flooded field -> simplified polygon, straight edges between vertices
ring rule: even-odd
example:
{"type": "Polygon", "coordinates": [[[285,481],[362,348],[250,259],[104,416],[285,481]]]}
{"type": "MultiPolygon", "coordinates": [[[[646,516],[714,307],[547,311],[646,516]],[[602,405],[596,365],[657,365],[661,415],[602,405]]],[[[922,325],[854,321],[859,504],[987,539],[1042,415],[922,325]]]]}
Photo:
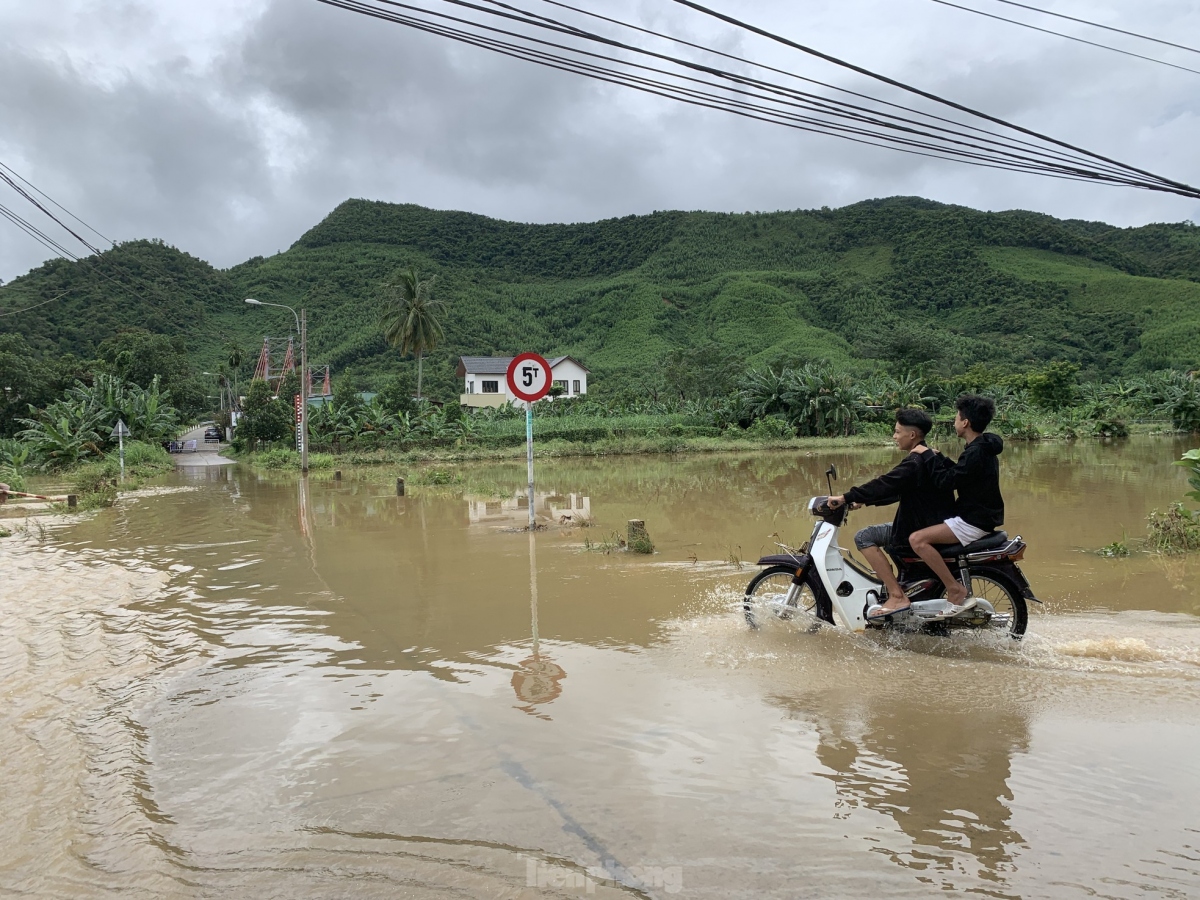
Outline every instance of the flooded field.
{"type": "MultiPolygon", "coordinates": [[[[450,484],[395,491],[391,481],[260,476],[239,467],[176,475],[163,490],[61,528],[0,540],[0,673],[5,691],[0,713],[0,892],[43,897],[706,897],[927,897],[947,890],[996,897],[1198,897],[1200,888],[1200,558],[1098,558],[1094,548],[1143,533],[1146,512],[1182,497],[1187,479],[1171,462],[1193,443],[1148,439],[1123,443],[1012,447],[1002,457],[1009,529],[1030,543],[1023,569],[1046,606],[1033,609],[1027,640],[858,636],[835,630],[750,632],[735,608],[758,555],[808,537],[807,497],[824,491],[821,471],[836,461],[846,488],[891,464],[894,452],[540,461],[537,512],[556,526],[533,537],[515,530],[525,521],[523,463],[452,469],[450,484]],[[630,518],[644,519],[658,550],[652,557],[605,551],[630,518]]],[[[856,512],[851,528],[890,518],[890,510],[856,512]]]]}

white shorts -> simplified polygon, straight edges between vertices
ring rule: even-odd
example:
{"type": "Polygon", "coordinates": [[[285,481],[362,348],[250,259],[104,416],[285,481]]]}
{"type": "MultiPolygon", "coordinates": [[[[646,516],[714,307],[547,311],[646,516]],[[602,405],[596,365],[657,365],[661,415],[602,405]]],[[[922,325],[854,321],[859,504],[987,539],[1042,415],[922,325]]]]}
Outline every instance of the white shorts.
{"type": "Polygon", "coordinates": [[[966,522],[960,517],[952,517],[944,522],[963,546],[982,539],[993,533],[978,528],[966,522]]]}

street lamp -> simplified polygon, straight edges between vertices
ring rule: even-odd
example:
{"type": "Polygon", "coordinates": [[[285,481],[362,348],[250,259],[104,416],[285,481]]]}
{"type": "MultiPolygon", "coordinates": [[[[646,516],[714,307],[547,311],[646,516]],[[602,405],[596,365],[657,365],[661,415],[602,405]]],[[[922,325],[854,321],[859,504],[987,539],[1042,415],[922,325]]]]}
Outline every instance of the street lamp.
{"type": "Polygon", "coordinates": [[[292,312],[296,322],[297,330],[300,336],[301,348],[301,361],[300,420],[301,438],[300,442],[301,460],[301,469],[303,476],[308,474],[308,418],[307,414],[308,386],[308,374],[306,340],[306,319],[305,310],[301,309],[298,316],[295,309],[287,305],[262,301],[247,297],[244,302],[251,305],[260,306],[272,306],[286,309],[292,312]]]}

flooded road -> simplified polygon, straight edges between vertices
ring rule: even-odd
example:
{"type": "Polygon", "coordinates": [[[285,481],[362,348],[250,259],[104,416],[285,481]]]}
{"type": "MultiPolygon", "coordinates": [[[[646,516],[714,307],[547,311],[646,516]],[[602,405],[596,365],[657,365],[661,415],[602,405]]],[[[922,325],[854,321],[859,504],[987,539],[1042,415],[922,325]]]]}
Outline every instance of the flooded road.
{"type": "MultiPolygon", "coordinates": [[[[1182,497],[1187,479],[1171,462],[1195,442],[1141,439],[1117,445],[1011,446],[1002,458],[1009,529],[1030,543],[1023,567],[1045,607],[1032,610],[1027,640],[857,636],[836,630],[749,632],[735,607],[758,555],[806,539],[813,523],[803,508],[835,461],[847,488],[892,464],[894,451],[539,461],[537,510],[546,521],[591,520],[590,528],[558,525],[531,538],[522,532],[524,463],[455,468],[397,499],[391,481],[260,476],[239,467],[175,474],[166,489],[57,530],[0,540],[0,668],[1,892],[44,897],[788,897],[927,897],[942,890],[998,897],[1198,897],[1200,881],[1200,557],[1103,559],[1088,551],[1144,530],[1145,513],[1182,497]],[[652,557],[603,552],[630,518],[644,519],[658,550],[652,557]]],[[[890,511],[863,510],[849,529],[890,518],[890,511]]]]}

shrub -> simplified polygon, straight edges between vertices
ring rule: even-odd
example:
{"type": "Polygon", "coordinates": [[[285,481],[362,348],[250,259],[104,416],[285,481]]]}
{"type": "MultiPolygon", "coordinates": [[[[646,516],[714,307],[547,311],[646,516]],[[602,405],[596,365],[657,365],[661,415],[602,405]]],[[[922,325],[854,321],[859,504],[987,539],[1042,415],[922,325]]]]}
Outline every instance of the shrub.
{"type": "Polygon", "coordinates": [[[1200,549],[1200,516],[1186,509],[1180,504],[1172,504],[1164,514],[1155,509],[1148,518],[1149,544],[1150,548],[1163,554],[1175,554],[1200,549]]]}

